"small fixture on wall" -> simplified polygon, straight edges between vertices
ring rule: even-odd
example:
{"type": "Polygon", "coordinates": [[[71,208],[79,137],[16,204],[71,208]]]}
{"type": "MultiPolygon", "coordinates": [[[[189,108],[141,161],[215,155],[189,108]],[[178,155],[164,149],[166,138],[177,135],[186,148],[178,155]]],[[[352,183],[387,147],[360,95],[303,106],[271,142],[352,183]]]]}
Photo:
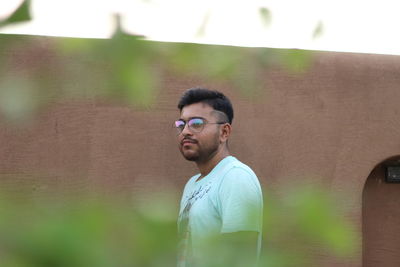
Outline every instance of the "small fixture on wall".
{"type": "Polygon", "coordinates": [[[400,165],[388,165],[387,167],[386,165],[386,170],[385,179],[387,183],[400,183],[400,165]]]}

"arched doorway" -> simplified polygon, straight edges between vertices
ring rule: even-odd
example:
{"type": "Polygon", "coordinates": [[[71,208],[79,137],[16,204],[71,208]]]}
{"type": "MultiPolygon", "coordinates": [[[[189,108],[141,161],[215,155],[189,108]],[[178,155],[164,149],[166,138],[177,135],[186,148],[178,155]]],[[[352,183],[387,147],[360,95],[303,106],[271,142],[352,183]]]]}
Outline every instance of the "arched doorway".
{"type": "Polygon", "coordinates": [[[384,161],[376,166],[372,171],[367,179],[363,192],[362,214],[363,250],[363,267],[400,267],[400,182],[388,182],[388,178],[396,178],[397,171],[400,171],[400,156],[396,156],[384,161]]]}

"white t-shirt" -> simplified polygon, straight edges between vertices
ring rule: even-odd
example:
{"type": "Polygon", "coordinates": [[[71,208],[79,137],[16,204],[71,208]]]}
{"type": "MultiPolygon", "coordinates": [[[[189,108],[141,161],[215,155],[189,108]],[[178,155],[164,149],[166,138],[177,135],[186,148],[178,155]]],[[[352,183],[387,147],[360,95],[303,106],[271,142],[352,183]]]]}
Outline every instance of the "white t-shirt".
{"type": "Polygon", "coordinates": [[[196,256],[196,247],[205,239],[214,235],[224,233],[229,233],[241,231],[254,231],[259,233],[259,239],[258,250],[260,249],[261,241],[263,200],[261,188],[257,177],[253,171],[246,165],[242,163],[233,156],[228,156],[219,162],[209,174],[198,181],[200,174],[191,177],[185,186],[181,202],[178,223],[178,228],[181,240],[180,247],[181,254],[178,259],[178,266],[187,266],[188,257],[196,256]]]}

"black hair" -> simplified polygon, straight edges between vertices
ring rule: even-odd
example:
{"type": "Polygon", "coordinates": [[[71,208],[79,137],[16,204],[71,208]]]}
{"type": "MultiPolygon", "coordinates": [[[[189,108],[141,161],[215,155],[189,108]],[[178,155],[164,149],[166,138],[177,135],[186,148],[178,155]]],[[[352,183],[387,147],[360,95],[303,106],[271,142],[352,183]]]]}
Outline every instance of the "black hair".
{"type": "Polygon", "coordinates": [[[196,103],[203,103],[207,104],[213,108],[214,110],[219,111],[225,114],[227,119],[230,124],[232,124],[233,118],[233,108],[231,103],[229,99],[225,95],[220,92],[214,90],[210,90],[205,88],[192,88],[185,91],[180,100],[178,104],[179,111],[182,111],[183,107],[196,103]]]}

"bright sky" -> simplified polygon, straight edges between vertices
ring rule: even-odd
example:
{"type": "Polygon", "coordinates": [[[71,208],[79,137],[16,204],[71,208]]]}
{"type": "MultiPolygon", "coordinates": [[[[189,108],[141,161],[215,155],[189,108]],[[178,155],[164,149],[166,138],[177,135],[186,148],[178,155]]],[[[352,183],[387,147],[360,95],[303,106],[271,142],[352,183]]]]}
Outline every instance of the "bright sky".
{"type": "MultiPolygon", "coordinates": [[[[123,28],[128,32],[142,34],[153,40],[203,43],[285,48],[297,48],[317,50],[391,54],[400,55],[400,36],[397,32],[400,25],[399,0],[240,0],[78,0],[32,0],[33,21],[0,28],[0,33],[8,33],[97,38],[108,38],[112,33],[115,26],[113,14],[118,13],[122,15],[123,28]],[[267,7],[271,13],[271,22],[267,27],[259,14],[260,7],[267,7]],[[322,35],[314,40],[313,33],[320,20],[323,25],[322,35]]],[[[0,0],[0,18],[6,17],[17,7],[21,0],[0,0]]]]}

